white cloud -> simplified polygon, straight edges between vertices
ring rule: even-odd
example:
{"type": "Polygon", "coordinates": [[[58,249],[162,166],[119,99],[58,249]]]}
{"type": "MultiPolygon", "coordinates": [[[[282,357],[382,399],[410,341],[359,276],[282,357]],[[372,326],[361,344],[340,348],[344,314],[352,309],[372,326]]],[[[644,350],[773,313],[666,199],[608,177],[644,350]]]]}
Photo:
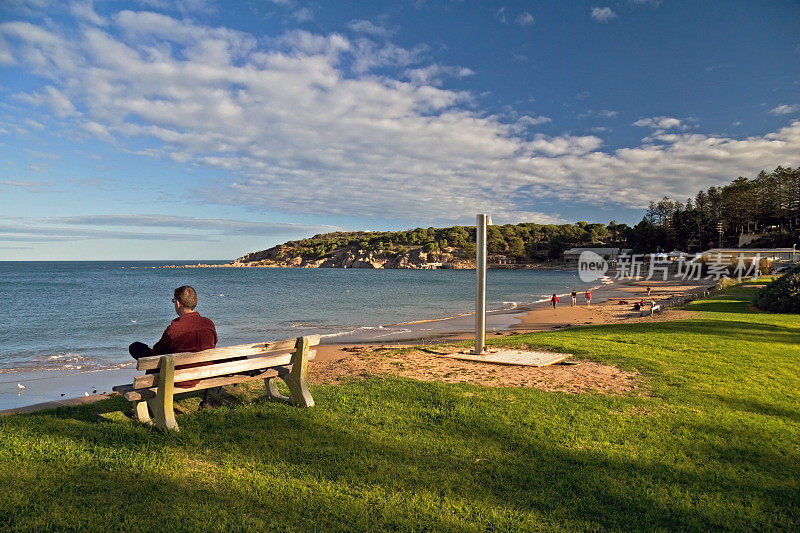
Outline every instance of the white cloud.
{"type": "Polygon", "coordinates": [[[81,128],[102,140],[110,142],[114,140],[109,130],[109,128],[97,122],[91,121],[84,121],[80,126],[81,128]]]}
{"type": "Polygon", "coordinates": [[[616,13],[609,7],[593,7],[591,10],[591,16],[594,20],[598,22],[605,23],[617,17],[616,13]]]}
{"type": "Polygon", "coordinates": [[[434,64],[429,66],[413,69],[407,69],[406,74],[411,82],[418,85],[424,85],[441,86],[445,77],[463,78],[476,74],[470,69],[466,68],[434,64]]]}
{"type": "Polygon", "coordinates": [[[0,66],[9,66],[14,65],[16,61],[15,61],[10,47],[6,41],[0,35],[0,66]]]}
{"type": "Polygon", "coordinates": [[[590,109],[585,112],[578,115],[578,118],[586,118],[596,116],[603,118],[614,118],[619,115],[619,111],[607,110],[603,110],[595,111],[590,109]]]}
{"type": "Polygon", "coordinates": [[[391,37],[394,33],[393,31],[367,20],[353,20],[347,25],[350,30],[354,32],[369,35],[386,39],[391,37]]]}
{"type": "Polygon", "coordinates": [[[19,100],[39,106],[47,105],[58,118],[64,118],[79,114],[75,107],[66,95],[54,87],[47,85],[42,93],[27,94],[23,93],[14,96],[19,100]]]}
{"type": "Polygon", "coordinates": [[[272,3],[278,6],[291,10],[288,16],[290,19],[301,23],[313,20],[314,16],[313,10],[309,6],[298,7],[299,5],[297,1],[293,0],[268,0],[272,3]]]}
{"type": "MultiPolygon", "coordinates": [[[[350,42],[339,34],[332,34],[328,36],[317,35],[303,30],[294,30],[284,34],[274,41],[283,49],[286,49],[289,53],[311,55],[320,55],[329,56],[333,62],[338,61],[339,55],[343,52],[351,50],[351,46],[350,42]]],[[[257,53],[253,56],[258,60],[266,60],[269,56],[257,53]]]]}
{"type": "Polygon", "coordinates": [[[782,104],[768,111],[772,114],[777,116],[782,115],[791,114],[800,111],[800,104],[788,105],[782,104]]]}
{"type": "Polygon", "coordinates": [[[24,180],[14,180],[0,179],[0,187],[20,188],[28,191],[29,192],[40,192],[42,188],[42,184],[40,181],[24,180]]]}
{"type": "Polygon", "coordinates": [[[541,116],[535,116],[523,115],[517,119],[515,123],[511,125],[511,131],[516,134],[523,134],[531,127],[552,122],[551,117],[541,116]]]}
{"type": "Polygon", "coordinates": [[[574,156],[583,155],[596,150],[603,144],[600,138],[592,136],[577,136],[563,135],[556,137],[551,137],[539,134],[528,145],[533,152],[546,155],[551,157],[556,156],[574,156]]]}
{"type": "Polygon", "coordinates": [[[175,8],[183,15],[187,16],[210,15],[216,13],[218,9],[217,8],[214,0],[179,0],[174,2],[175,8]]]}
{"type": "Polygon", "coordinates": [[[353,42],[351,48],[353,56],[352,69],[356,74],[363,74],[373,69],[383,67],[407,67],[421,62],[428,51],[427,46],[421,45],[409,50],[390,43],[380,44],[365,38],[361,38],[353,42]]]}
{"type": "Polygon", "coordinates": [[[535,125],[552,122],[551,118],[544,116],[531,117],[531,116],[526,115],[521,117],[518,121],[518,123],[529,125],[535,125]]]}
{"type": "Polygon", "coordinates": [[[500,7],[495,13],[495,19],[496,17],[501,23],[505,24],[507,23],[507,19],[506,8],[504,7],[500,7]]]}
{"type": "Polygon", "coordinates": [[[684,133],[684,120],[664,116],[640,119],[635,124],[652,129],[653,142],[604,153],[601,137],[573,135],[530,135],[526,127],[547,122],[549,117],[527,116],[508,121],[475,109],[472,95],[435,86],[442,78],[430,75],[441,67],[426,61],[426,48],[407,49],[361,37],[351,40],[341,36],[294,32],[270,41],[258,41],[251,35],[148,13],[125,11],[110,18],[111,31],[86,26],[68,38],[55,26],[42,27],[24,23],[0,24],[0,35],[7,39],[14,59],[69,99],[83,115],[66,115],[62,122],[120,146],[136,146],[136,154],[226,170],[230,179],[210,186],[198,181],[196,195],[210,202],[249,206],[264,210],[395,219],[412,223],[468,222],[476,212],[504,213],[508,220],[554,218],[535,209],[541,198],[640,207],[666,194],[678,198],[738,176],[777,166],[800,164],[800,121],[765,136],[742,139],[684,133]],[[402,80],[414,70],[415,82],[402,80]]]}
{"type": "Polygon", "coordinates": [[[70,4],[70,11],[75,18],[98,26],[103,26],[107,25],[107,20],[97,14],[94,9],[92,0],[83,0],[79,1],[75,1],[70,4]]]}
{"type": "Polygon", "coordinates": [[[533,15],[526,11],[524,11],[518,15],[515,20],[516,23],[521,26],[527,26],[531,25],[535,23],[535,19],[533,15]]]}
{"type": "Polygon", "coordinates": [[[146,227],[166,229],[187,229],[197,231],[201,230],[218,234],[232,236],[253,235],[266,237],[271,236],[322,233],[344,230],[337,226],[287,223],[257,222],[223,219],[161,215],[85,215],[83,216],[60,217],[49,219],[49,223],[61,225],[95,226],[106,227],[146,227]]]}
{"type": "MultiPolygon", "coordinates": [[[[515,224],[527,222],[534,222],[540,224],[565,224],[574,223],[574,221],[566,219],[560,215],[553,213],[548,213],[527,211],[523,213],[516,211],[509,211],[501,209],[490,212],[493,223],[498,225],[507,224],[515,224]]],[[[473,225],[474,223],[474,215],[471,217],[473,225]]]]}
{"type": "Polygon", "coordinates": [[[298,9],[291,14],[292,19],[298,22],[307,22],[314,19],[314,15],[313,11],[307,7],[303,7],[298,9]]]}
{"type": "Polygon", "coordinates": [[[34,158],[41,159],[60,159],[60,156],[57,154],[29,149],[24,150],[34,158]]]}
{"type": "Polygon", "coordinates": [[[659,116],[660,117],[647,118],[643,118],[636,121],[632,125],[640,127],[647,127],[664,130],[682,127],[683,125],[681,120],[676,118],[671,117],[659,116]]]}
{"type": "Polygon", "coordinates": [[[23,121],[24,124],[30,128],[37,130],[41,130],[45,129],[45,126],[39,122],[29,118],[28,118],[23,121]]]}
{"type": "Polygon", "coordinates": [[[32,224],[18,225],[0,223],[0,241],[45,242],[84,240],[89,239],[122,239],[170,241],[211,241],[216,240],[211,236],[200,233],[175,233],[135,232],[120,230],[115,230],[83,228],[66,228],[50,224],[41,225],[34,220],[32,224]]]}
{"type": "Polygon", "coordinates": [[[48,0],[3,0],[3,7],[4,11],[15,14],[19,16],[38,16],[44,13],[48,6],[48,0]]]}

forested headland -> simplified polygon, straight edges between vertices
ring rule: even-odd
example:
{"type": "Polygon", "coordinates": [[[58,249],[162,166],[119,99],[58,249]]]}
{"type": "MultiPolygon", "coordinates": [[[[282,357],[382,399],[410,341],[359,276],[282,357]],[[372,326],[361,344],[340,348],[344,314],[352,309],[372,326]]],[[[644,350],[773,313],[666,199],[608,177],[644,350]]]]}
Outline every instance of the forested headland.
{"type": "MultiPolygon", "coordinates": [[[[666,197],[651,203],[642,220],[633,226],[611,220],[608,224],[581,221],[573,224],[548,224],[526,223],[489,226],[487,237],[488,254],[515,263],[540,263],[560,260],[565,249],[578,246],[615,246],[632,249],[636,253],[680,251],[695,252],[722,245],[738,247],[741,241],[747,246],[791,247],[800,238],[800,168],[779,167],[770,173],[762,171],[753,178],[739,177],[723,187],[712,187],[683,202],[666,197]]],[[[475,226],[453,226],[444,228],[420,228],[390,232],[335,232],[289,242],[239,258],[232,264],[241,265],[331,267],[413,268],[436,262],[457,268],[470,266],[475,254],[475,226]]]]}

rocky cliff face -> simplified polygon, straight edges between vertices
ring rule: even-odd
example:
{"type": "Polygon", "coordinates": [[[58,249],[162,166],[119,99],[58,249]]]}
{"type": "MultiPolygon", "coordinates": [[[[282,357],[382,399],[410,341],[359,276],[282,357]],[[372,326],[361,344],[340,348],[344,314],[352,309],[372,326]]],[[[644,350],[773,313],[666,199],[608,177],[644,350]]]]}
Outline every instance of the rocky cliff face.
{"type": "Polygon", "coordinates": [[[232,262],[229,266],[299,267],[306,268],[381,268],[404,269],[441,268],[474,268],[474,261],[466,260],[456,257],[454,248],[448,248],[436,253],[424,253],[421,247],[414,248],[404,253],[388,253],[378,250],[366,250],[353,246],[341,247],[321,258],[308,258],[292,255],[292,249],[282,245],[270,249],[248,254],[232,262]]]}

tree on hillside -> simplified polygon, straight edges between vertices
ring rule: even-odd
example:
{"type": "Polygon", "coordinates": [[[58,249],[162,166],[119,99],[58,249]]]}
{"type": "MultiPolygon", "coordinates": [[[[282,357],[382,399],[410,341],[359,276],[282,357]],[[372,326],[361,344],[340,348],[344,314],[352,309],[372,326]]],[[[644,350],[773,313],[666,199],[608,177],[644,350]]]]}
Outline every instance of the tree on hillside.
{"type": "Polygon", "coordinates": [[[693,202],[687,200],[686,205],[663,198],[658,202],[651,202],[642,221],[648,223],[637,225],[629,242],[637,246],[657,246],[664,249],[675,247],[688,251],[695,251],[718,245],[719,227],[723,229],[724,243],[737,244],[739,235],[752,232],[769,232],[772,237],[772,244],[797,242],[796,230],[800,228],[800,170],[778,166],[774,172],[761,171],[755,178],[738,177],[723,187],[711,187],[705,191],[699,191],[693,202]]]}

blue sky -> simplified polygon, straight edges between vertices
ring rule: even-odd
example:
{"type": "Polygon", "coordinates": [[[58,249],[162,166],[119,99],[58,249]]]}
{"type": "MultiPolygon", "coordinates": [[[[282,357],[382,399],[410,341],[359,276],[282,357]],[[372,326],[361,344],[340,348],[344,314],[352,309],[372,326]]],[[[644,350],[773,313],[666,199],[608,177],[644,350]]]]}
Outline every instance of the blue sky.
{"type": "Polygon", "coordinates": [[[800,4],[795,1],[676,1],[620,0],[615,2],[395,1],[346,2],[165,0],[111,1],[6,0],[0,4],[0,260],[143,259],[231,259],[287,240],[340,229],[386,230],[473,223],[475,212],[492,212],[495,223],[600,221],[638,222],[649,199],[693,197],[699,189],[800,162],[800,4]]]}

